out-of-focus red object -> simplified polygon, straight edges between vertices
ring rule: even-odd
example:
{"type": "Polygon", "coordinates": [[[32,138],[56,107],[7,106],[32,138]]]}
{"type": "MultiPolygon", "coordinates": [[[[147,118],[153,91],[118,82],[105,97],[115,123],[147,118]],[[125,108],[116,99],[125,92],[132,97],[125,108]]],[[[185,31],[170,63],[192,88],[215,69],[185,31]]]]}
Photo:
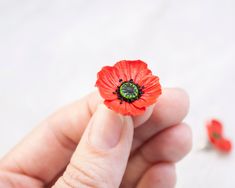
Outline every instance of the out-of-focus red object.
{"type": "Polygon", "coordinates": [[[229,153],[232,149],[232,144],[230,140],[224,137],[223,132],[223,124],[219,121],[215,119],[211,119],[207,124],[207,131],[209,140],[212,145],[217,149],[223,152],[229,153]]]}

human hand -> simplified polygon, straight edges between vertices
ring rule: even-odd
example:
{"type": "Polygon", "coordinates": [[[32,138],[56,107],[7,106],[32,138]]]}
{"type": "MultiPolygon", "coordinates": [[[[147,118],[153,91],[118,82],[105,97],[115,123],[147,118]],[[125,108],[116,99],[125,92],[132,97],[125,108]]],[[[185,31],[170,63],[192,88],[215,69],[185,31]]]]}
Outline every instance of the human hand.
{"type": "Polygon", "coordinates": [[[20,143],[0,161],[0,187],[9,188],[35,188],[40,187],[71,188],[75,187],[82,188],[135,188],[170,188],[174,187],[176,179],[174,164],[185,156],[189,151],[191,147],[191,132],[189,127],[181,122],[187,113],[188,109],[188,97],[181,89],[164,89],[154,108],[148,108],[144,115],[131,118],[126,116],[121,116],[109,110],[104,105],[99,105],[102,101],[97,92],[93,93],[79,101],[65,107],[46,119],[37,127],[20,143]]]}

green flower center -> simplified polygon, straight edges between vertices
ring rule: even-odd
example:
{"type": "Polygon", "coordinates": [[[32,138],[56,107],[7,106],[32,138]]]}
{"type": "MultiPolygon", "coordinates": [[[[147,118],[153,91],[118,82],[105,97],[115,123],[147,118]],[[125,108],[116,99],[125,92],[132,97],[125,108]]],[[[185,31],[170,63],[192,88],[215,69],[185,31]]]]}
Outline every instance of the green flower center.
{"type": "Polygon", "coordinates": [[[215,132],[213,132],[212,136],[214,137],[212,138],[219,139],[221,138],[221,135],[215,132]]]}
{"type": "Polygon", "coordinates": [[[117,95],[118,99],[120,100],[120,104],[124,103],[122,102],[124,101],[130,103],[134,102],[133,101],[137,100],[141,97],[144,92],[143,93],[144,86],[139,86],[138,84],[134,83],[133,79],[131,79],[128,81],[124,81],[121,79],[119,79],[119,82],[122,84],[119,86],[117,86],[117,88],[113,94],[117,95]]]}
{"type": "Polygon", "coordinates": [[[138,98],[139,94],[139,90],[137,86],[138,85],[133,84],[135,83],[129,82],[124,82],[120,87],[119,92],[120,90],[120,95],[124,98],[128,100],[132,100],[134,99],[136,100],[138,98]]]}

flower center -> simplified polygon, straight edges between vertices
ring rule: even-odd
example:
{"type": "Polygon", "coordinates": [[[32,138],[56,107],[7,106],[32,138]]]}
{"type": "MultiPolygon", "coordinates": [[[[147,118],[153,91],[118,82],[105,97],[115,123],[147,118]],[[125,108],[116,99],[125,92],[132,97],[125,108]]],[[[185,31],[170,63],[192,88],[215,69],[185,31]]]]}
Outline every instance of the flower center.
{"type": "Polygon", "coordinates": [[[124,82],[120,87],[120,89],[119,90],[122,97],[128,100],[136,99],[138,98],[139,90],[137,86],[133,83],[129,82],[124,82]]]}
{"type": "Polygon", "coordinates": [[[117,95],[121,105],[123,101],[130,103],[131,103],[136,100],[140,98],[144,92],[142,91],[144,87],[145,86],[140,87],[138,84],[134,83],[132,79],[128,80],[130,81],[125,81],[123,82],[121,78],[119,81],[120,83],[121,81],[121,85],[117,87],[116,91],[112,93],[117,95]]]}
{"type": "Polygon", "coordinates": [[[215,132],[213,132],[212,136],[214,137],[212,138],[219,139],[221,138],[221,135],[215,132]]]}

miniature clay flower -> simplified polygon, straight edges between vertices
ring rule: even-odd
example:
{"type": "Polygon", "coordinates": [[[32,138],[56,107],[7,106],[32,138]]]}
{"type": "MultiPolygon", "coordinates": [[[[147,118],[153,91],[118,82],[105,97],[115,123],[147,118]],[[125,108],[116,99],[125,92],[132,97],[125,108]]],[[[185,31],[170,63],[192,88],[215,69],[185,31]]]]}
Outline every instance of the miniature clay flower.
{"type": "Polygon", "coordinates": [[[157,99],[161,94],[161,86],[159,82],[159,77],[152,75],[152,72],[148,69],[147,64],[140,60],[123,60],[118,62],[113,66],[104,66],[101,70],[97,75],[98,78],[96,84],[99,90],[100,94],[104,99],[104,104],[109,108],[118,113],[125,115],[138,115],[143,114],[147,107],[155,103],[157,99]]]}
{"type": "Polygon", "coordinates": [[[214,144],[216,144],[216,142],[222,138],[222,133],[223,133],[221,121],[220,123],[218,120],[212,119],[212,120],[208,122],[207,126],[207,130],[209,141],[214,144]]]}
{"type": "Polygon", "coordinates": [[[225,138],[224,139],[223,130],[223,126],[221,122],[217,120],[213,119],[212,120],[208,122],[207,127],[207,132],[210,143],[217,149],[224,152],[230,152],[232,148],[232,146],[231,141],[225,138]]]}

